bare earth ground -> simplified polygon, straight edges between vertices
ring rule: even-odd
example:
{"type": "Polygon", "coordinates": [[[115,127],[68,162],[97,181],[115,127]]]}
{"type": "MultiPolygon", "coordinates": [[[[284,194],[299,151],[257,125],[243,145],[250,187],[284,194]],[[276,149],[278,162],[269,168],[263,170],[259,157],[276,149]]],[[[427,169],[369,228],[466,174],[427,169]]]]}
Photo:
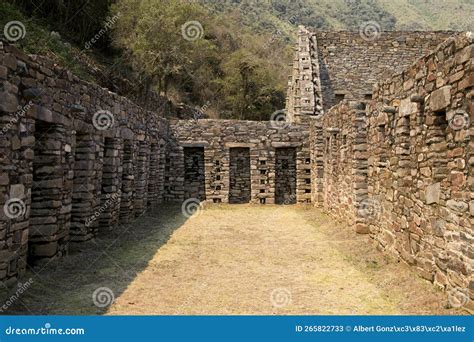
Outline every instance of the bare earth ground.
{"type": "MultiPolygon", "coordinates": [[[[458,310],[445,308],[447,299],[445,295],[420,278],[407,266],[390,259],[375,250],[368,236],[357,235],[343,224],[337,223],[311,206],[291,206],[209,205],[198,215],[186,220],[178,206],[164,206],[140,218],[129,226],[122,226],[110,232],[105,232],[96,240],[81,246],[83,253],[73,252],[67,257],[44,268],[29,271],[24,280],[33,279],[33,283],[9,309],[8,314],[206,314],[448,314],[463,314],[458,310]],[[108,287],[116,298],[113,304],[102,308],[93,303],[93,292],[100,287],[108,287]]],[[[99,305],[107,300],[101,298],[99,305]]]]}

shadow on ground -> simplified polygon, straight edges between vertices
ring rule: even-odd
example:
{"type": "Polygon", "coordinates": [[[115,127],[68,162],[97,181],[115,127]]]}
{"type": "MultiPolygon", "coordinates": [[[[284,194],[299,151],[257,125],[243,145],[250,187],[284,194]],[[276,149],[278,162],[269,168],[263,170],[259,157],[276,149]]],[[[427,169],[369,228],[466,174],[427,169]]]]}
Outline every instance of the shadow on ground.
{"type": "Polygon", "coordinates": [[[78,245],[71,245],[69,255],[58,260],[53,261],[41,269],[29,269],[22,279],[19,287],[11,290],[1,301],[5,303],[2,313],[12,315],[20,314],[25,315],[33,314],[38,315],[52,314],[67,315],[90,315],[105,314],[112,298],[118,298],[141,271],[147,267],[148,262],[155,254],[158,249],[166,243],[175,230],[182,226],[187,219],[182,213],[180,205],[174,204],[161,204],[159,208],[150,210],[130,224],[120,225],[112,230],[103,232],[94,240],[78,245]],[[18,290],[23,288],[24,292],[17,296],[18,290]]]}

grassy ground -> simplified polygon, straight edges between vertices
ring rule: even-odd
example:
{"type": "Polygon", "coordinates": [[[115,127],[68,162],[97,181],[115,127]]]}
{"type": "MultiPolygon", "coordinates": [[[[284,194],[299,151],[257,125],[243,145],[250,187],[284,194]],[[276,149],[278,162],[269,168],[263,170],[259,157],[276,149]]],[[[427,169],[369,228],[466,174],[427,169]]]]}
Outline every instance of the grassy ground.
{"type": "Polygon", "coordinates": [[[306,206],[286,206],[212,205],[205,208],[201,215],[186,220],[177,206],[164,206],[134,223],[103,234],[101,238],[82,246],[82,254],[77,251],[41,270],[30,271],[24,279],[33,278],[33,283],[10,308],[9,313],[62,314],[353,314],[460,314],[459,310],[445,309],[446,297],[412,272],[407,266],[387,258],[375,250],[366,236],[357,235],[343,225],[335,223],[316,209],[306,206]],[[93,292],[100,287],[110,288],[115,299],[112,305],[101,308],[93,304],[93,292]]]}

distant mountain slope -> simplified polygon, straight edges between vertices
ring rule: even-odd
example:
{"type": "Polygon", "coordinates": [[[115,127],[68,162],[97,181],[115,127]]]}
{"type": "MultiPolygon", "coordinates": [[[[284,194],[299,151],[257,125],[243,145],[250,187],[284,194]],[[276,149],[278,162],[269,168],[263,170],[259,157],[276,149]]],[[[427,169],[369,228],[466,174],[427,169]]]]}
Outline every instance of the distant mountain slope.
{"type": "Polygon", "coordinates": [[[292,27],[299,24],[327,30],[357,29],[365,21],[377,21],[383,30],[472,30],[474,26],[474,0],[468,0],[259,0],[232,0],[228,1],[200,0],[198,2],[217,12],[238,11],[243,14],[242,19],[244,25],[249,25],[261,30],[278,29],[288,34],[292,27]]]}

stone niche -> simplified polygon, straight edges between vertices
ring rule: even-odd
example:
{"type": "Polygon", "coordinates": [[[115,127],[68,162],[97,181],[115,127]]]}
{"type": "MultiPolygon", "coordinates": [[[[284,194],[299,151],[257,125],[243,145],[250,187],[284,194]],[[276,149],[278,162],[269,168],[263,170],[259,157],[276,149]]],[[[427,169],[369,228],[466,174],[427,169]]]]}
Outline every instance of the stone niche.
{"type": "Polygon", "coordinates": [[[202,201],[206,199],[205,188],[205,174],[204,151],[204,147],[184,147],[184,189],[185,199],[194,198],[202,201]]]}
{"type": "Polygon", "coordinates": [[[242,203],[249,203],[251,198],[251,185],[250,162],[250,148],[242,147],[229,148],[230,163],[229,184],[230,184],[229,197],[229,203],[233,204],[242,203]]]}
{"type": "Polygon", "coordinates": [[[275,204],[295,204],[297,199],[296,196],[296,149],[291,147],[284,148],[276,148],[275,153],[275,204]]]}

